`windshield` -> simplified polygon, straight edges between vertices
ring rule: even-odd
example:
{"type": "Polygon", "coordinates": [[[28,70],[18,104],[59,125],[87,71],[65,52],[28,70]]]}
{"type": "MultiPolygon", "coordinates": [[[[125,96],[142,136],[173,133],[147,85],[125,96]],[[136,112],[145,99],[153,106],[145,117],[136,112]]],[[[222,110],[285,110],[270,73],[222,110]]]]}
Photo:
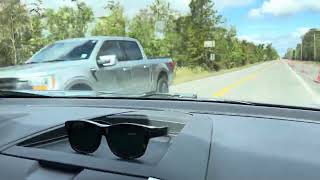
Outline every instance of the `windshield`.
{"type": "Polygon", "coordinates": [[[28,62],[29,63],[36,63],[52,61],[57,60],[75,60],[88,59],[90,56],[96,44],[96,40],[90,40],[82,41],[84,40],[80,40],[76,41],[71,41],[59,42],[51,44],[41,50],[33,56],[32,57],[28,62]]]}
{"type": "Polygon", "coordinates": [[[137,1],[123,0],[108,0],[104,1],[88,0],[8,0],[0,2],[0,90],[21,91],[40,95],[61,96],[102,97],[126,97],[203,100],[224,102],[229,101],[247,102],[320,108],[320,55],[319,2],[311,0],[300,1],[296,0],[287,1],[281,0],[227,0],[141,0],[137,1]]]}

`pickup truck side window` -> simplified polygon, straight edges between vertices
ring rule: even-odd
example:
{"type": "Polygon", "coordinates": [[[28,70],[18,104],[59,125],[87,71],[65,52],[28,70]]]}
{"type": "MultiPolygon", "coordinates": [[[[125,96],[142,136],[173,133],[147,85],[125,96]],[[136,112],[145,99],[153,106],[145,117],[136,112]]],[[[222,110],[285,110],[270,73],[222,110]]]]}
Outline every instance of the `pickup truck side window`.
{"type": "Polygon", "coordinates": [[[116,55],[119,61],[123,61],[124,59],[124,55],[118,43],[118,41],[105,41],[101,47],[99,52],[98,53],[97,58],[98,60],[100,56],[111,55],[116,55]]]}
{"type": "Polygon", "coordinates": [[[120,44],[122,48],[123,49],[126,56],[126,60],[128,61],[135,60],[142,60],[143,58],[141,51],[137,43],[133,41],[120,41],[120,44]]]}

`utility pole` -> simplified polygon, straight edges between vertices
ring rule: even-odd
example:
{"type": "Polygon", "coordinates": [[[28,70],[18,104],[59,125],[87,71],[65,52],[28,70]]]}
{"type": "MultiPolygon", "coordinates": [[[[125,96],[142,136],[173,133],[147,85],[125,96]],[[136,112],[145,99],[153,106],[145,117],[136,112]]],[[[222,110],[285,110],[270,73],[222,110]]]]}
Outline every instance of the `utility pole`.
{"type": "Polygon", "coordinates": [[[302,61],[303,56],[302,55],[303,48],[302,45],[303,47],[302,43],[300,47],[301,49],[301,51],[300,56],[301,56],[300,60],[302,61]]]}
{"type": "Polygon", "coordinates": [[[301,62],[303,59],[303,36],[300,38],[302,39],[301,46],[301,62]]]}
{"type": "Polygon", "coordinates": [[[317,58],[316,53],[316,32],[314,32],[314,61],[316,61],[316,56],[317,58]]]}

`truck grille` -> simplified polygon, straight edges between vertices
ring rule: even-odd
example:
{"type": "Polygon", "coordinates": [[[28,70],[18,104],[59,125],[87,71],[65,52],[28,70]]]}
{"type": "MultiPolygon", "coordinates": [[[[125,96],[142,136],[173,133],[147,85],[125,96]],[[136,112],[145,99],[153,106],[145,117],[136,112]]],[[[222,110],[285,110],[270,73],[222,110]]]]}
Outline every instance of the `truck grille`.
{"type": "Polygon", "coordinates": [[[16,78],[0,78],[0,89],[5,90],[15,90],[17,85],[18,79],[16,78]]]}

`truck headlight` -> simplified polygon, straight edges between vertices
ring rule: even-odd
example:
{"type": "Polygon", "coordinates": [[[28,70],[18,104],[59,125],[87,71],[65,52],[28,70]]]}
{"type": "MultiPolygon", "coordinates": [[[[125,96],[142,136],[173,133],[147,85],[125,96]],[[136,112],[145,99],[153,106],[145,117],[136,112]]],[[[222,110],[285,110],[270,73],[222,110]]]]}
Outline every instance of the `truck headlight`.
{"type": "Polygon", "coordinates": [[[20,81],[23,81],[27,83],[30,88],[31,86],[32,90],[40,91],[53,90],[55,88],[56,84],[56,82],[54,76],[40,76],[38,77],[29,77],[24,79],[20,79],[20,81]]]}

